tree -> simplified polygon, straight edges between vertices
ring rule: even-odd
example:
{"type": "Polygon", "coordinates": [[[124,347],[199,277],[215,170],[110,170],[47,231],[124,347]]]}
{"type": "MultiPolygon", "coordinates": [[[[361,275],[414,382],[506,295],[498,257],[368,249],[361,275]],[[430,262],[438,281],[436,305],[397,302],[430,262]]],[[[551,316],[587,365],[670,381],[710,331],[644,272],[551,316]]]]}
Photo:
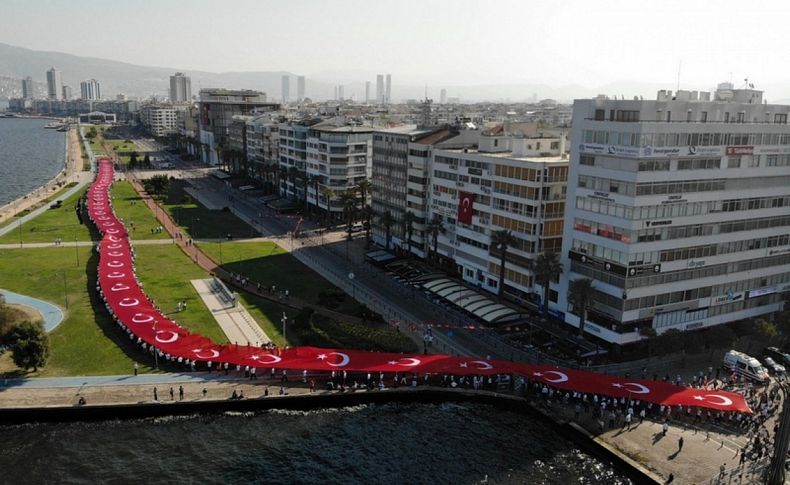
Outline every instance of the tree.
{"type": "Polygon", "coordinates": [[[434,214],[433,218],[428,222],[427,227],[427,232],[431,235],[432,241],[432,252],[434,257],[438,256],[438,236],[441,232],[442,235],[445,231],[444,223],[441,216],[437,214],[434,214]]]}
{"type": "Polygon", "coordinates": [[[559,254],[549,251],[540,254],[536,259],[532,261],[531,268],[535,275],[535,279],[543,288],[543,318],[547,317],[549,302],[550,283],[558,278],[563,271],[563,267],[559,260],[559,254]]]}
{"type": "Polygon", "coordinates": [[[386,211],[379,215],[379,219],[380,223],[384,226],[385,230],[385,237],[386,249],[389,250],[390,248],[391,233],[391,229],[395,222],[395,220],[390,212],[386,211]]]}
{"type": "Polygon", "coordinates": [[[408,256],[411,257],[412,251],[411,252],[412,244],[412,237],[414,229],[414,223],[416,218],[413,212],[407,211],[404,215],[403,221],[402,221],[404,228],[404,232],[407,240],[408,256]]]}
{"type": "Polygon", "coordinates": [[[498,297],[501,299],[504,293],[504,280],[505,274],[506,256],[508,248],[516,243],[516,239],[510,230],[498,230],[493,233],[491,239],[492,244],[500,253],[499,283],[498,284],[498,297]]]}
{"type": "Polygon", "coordinates": [[[91,126],[88,131],[85,135],[85,137],[91,140],[97,137],[98,134],[95,126],[91,126]]]}
{"type": "Polygon", "coordinates": [[[568,298],[573,305],[575,311],[580,317],[579,334],[580,338],[584,336],[584,328],[587,318],[587,311],[593,295],[594,290],[593,281],[588,278],[579,278],[570,282],[568,298]]]}
{"type": "Polygon", "coordinates": [[[170,180],[166,175],[155,175],[148,179],[143,180],[142,182],[145,189],[149,194],[153,194],[158,195],[163,194],[167,192],[169,186],[170,180]]]}
{"type": "MultiPolygon", "coordinates": [[[[315,211],[317,214],[318,210],[319,188],[319,184],[321,181],[321,176],[317,175],[310,175],[308,179],[308,184],[312,184],[314,188],[315,196],[315,211]]],[[[307,208],[307,188],[305,188],[305,205],[307,208]]]]}
{"type": "Polygon", "coordinates": [[[138,154],[136,151],[132,151],[131,155],[130,156],[129,165],[128,163],[129,168],[134,168],[137,166],[138,162],[138,154]]]}
{"type": "Polygon", "coordinates": [[[735,332],[728,325],[717,325],[706,329],[704,334],[705,340],[711,351],[711,358],[713,357],[713,353],[716,349],[723,348],[731,348],[736,340],[735,332]]]}
{"type": "Polygon", "coordinates": [[[11,332],[9,336],[10,346],[13,352],[13,360],[16,365],[26,370],[33,368],[34,372],[46,364],[49,356],[49,339],[41,323],[34,323],[25,321],[18,324],[11,332]]]}
{"type": "Polygon", "coordinates": [[[361,202],[363,206],[367,204],[367,198],[368,194],[370,194],[372,186],[371,182],[367,179],[363,179],[357,184],[356,189],[360,192],[361,202]]]}
{"type": "Polygon", "coordinates": [[[151,165],[150,156],[147,152],[144,156],[143,162],[143,166],[146,167],[150,167],[151,165]]]}
{"type": "Polygon", "coordinates": [[[683,333],[677,329],[671,329],[664,332],[651,340],[650,343],[653,353],[657,355],[664,355],[681,350],[683,343],[684,337],[683,333]]]}
{"type": "Polygon", "coordinates": [[[361,211],[361,216],[364,222],[365,235],[366,241],[366,249],[370,248],[371,237],[371,232],[370,219],[374,216],[374,211],[370,205],[364,205],[361,211]]]}
{"type": "Polygon", "coordinates": [[[760,318],[753,320],[754,331],[756,335],[760,338],[765,340],[769,340],[775,338],[778,334],[777,326],[770,322],[760,318]]]}
{"type": "Polygon", "coordinates": [[[356,214],[357,204],[357,196],[353,191],[347,190],[340,195],[339,199],[342,205],[344,216],[346,223],[347,239],[352,240],[352,229],[353,219],[356,214]]]}

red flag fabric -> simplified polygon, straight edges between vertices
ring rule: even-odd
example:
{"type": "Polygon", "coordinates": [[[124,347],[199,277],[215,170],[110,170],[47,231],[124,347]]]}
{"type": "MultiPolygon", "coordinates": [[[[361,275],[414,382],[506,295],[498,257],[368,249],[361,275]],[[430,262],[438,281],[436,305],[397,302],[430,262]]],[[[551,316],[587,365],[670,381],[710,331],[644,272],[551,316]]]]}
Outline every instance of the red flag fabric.
{"type": "Polygon", "coordinates": [[[460,195],[458,207],[458,221],[465,224],[472,224],[474,197],[474,193],[464,192],[462,191],[458,194],[460,195]]]}
{"type": "Polygon", "coordinates": [[[751,412],[743,396],[729,392],[687,388],[663,382],[623,378],[585,371],[504,361],[436,354],[428,355],[373,352],[354,350],[299,347],[273,351],[260,347],[230,344],[220,345],[203,336],[192,333],[164,314],[148,299],[135,275],[134,255],[124,224],[113,213],[108,193],[113,180],[113,165],[108,159],[101,159],[97,179],[88,191],[88,214],[103,236],[99,245],[98,288],[107,308],[117,323],[131,338],[146,349],[155,348],[166,357],[176,359],[270,368],[321,371],[343,370],[361,372],[370,372],[471,375],[514,374],[564,390],[623,398],[631,398],[658,404],[702,407],[726,411],[751,412]]]}

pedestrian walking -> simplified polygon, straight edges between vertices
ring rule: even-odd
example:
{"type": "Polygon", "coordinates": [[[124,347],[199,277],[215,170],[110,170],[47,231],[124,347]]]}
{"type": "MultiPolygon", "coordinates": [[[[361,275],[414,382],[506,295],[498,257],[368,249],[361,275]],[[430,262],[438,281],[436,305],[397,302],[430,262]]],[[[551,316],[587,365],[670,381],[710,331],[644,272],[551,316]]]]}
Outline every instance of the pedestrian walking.
{"type": "Polygon", "coordinates": [[[133,369],[134,371],[134,376],[137,376],[139,371],[139,366],[135,361],[133,369]]]}
{"type": "Polygon", "coordinates": [[[666,436],[668,429],[668,423],[665,421],[662,426],[662,436],[666,436]]]}
{"type": "Polygon", "coordinates": [[[681,436],[678,441],[678,453],[682,450],[684,442],[683,437],[681,436]]]}
{"type": "Polygon", "coordinates": [[[205,388],[203,388],[202,393],[204,399],[206,398],[207,394],[207,389],[205,388]]]}
{"type": "Polygon", "coordinates": [[[153,400],[158,402],[158,391],[156,387],[154,387],[153,390],[153,400]]]}
{"type": "Polygon", "coordinates": [[[179,401],[183,400],[184,398],[184,391],[183,386],[179,385],[179,401]]]}
{"type": "Polygon", "coordinates": [[[174,388],[172,387],[170,387],[169,392],[171,400],[172,401],[174,401],[174,388]]]}

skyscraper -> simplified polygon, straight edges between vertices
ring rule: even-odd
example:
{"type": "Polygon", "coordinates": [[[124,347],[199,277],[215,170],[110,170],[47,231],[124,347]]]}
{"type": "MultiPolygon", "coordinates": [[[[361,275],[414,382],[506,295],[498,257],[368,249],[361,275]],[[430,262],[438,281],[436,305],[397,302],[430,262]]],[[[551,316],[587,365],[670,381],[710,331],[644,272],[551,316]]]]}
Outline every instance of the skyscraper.
{"type": "Polygon", "coordinates": [[[70,86],[66,85],[62,86],[62,99],[67,101],[71,99],[72,97],[72,90],[70,86]]]}
{"type": "Polygon", "coordinates": [[[190,102],[192,98],[191,89],[191,78],[183,73],[177,71],[176,75],[170,76],[170,101],[173,103],[179,103],[190,102]]]}
{"type": "Polygon", "coordinates": [[[305,76],[298,76],[297,81],[297,101],[302,101],[305,97],[305,76]]]}
{"type": "Polygon", "coordinates": [[[24,99],[33,99],[34,96],[33,91],[33,79],[29,76],[22,80],[22,91],[24,99]]]}
{"type": "Polygon", "coordinates": [[[282,96],[282,100],[283,104],[288,103],[290,96],[290,75],[282,75],[282,86],[281,90],[282,96]]]}
{"type": "Polygon", "coordinates": [[[391,74],[387,74],[386,77],[386,88],[385,99],[385,103],[388,104],[391,102],[391,74]]]}
{"type": "Polygon", "coordinates": [[[337,89],[338,91],[338,99],[339,101],[343,101],[345,99],[344,96],[344,87],[343,85],[339,85],[337,89]]]}
{"type": "Polygon", "coordinates": [[[380,74],[377,75],[376,96],[376,101],[379,105],[384,103],[384,76],[380,74]]]}
{"type": "Polygon", "coordinates": [[[80,87],[81,99],[86,100],[97,100],[101,99],[101,92],[100,83],[94,79],[89,79],[91,80],[84,81],[80,83],[80,87]]]}
{"type": "Polygon", "coordinates": [[[365,86],[365,102],[366,104],[370,102],[371,81],[366,81],[365,86]]]}
{"type": "Polygon", "coordinates": [[[441,89],[440,94],[440,104],[442,104],[442,105],[446,104],[446,98],[447,100],[446,93],[447,95],[446,89],[441,89]]]}
{"type": "Polygon", "coordinates": [[[47,72],[47,76],[48,98],[52,100],[58,100],[62,98],[62,73],[57,69],[53,67],[47,72]]]}

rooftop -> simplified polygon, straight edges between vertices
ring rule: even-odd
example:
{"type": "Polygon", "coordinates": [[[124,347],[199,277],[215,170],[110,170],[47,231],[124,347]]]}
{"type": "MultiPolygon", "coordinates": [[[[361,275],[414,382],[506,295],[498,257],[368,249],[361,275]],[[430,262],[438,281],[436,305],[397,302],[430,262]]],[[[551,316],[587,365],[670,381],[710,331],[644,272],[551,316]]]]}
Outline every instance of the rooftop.
{"type": "Polygon", "coordinates": [[[523,161],[528,161],[538,163],[569,163],[569,158],[560,156],[548,156],[532,155],[528,156],[524,155],[514,155],[512,151],[494,152],[481,151],[474,148],[467,148],[465,149],[445,149],[444,151],[462,154],[472,154],[485,156],[490,158],[507,159],[523,161]]]}

